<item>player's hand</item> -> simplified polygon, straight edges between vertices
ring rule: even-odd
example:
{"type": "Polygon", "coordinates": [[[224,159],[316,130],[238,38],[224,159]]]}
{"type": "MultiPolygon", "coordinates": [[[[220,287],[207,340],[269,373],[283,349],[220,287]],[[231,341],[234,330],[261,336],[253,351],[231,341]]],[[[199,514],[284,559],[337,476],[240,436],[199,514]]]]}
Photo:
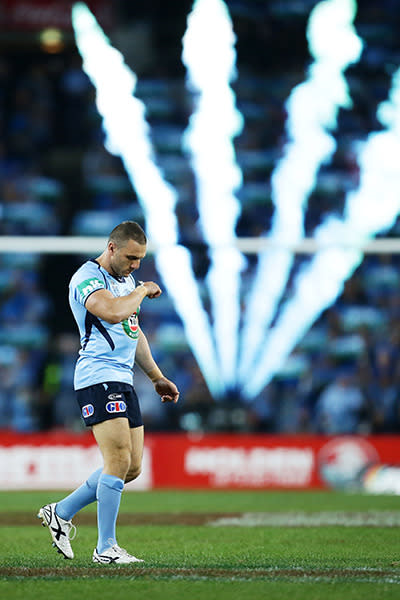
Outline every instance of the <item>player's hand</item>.
{"type": "Polygon", "coordinates": [[[140,285],[142,285],[146,288],[147,292],[146,296],[149,298],[156,298],[160,296],[162,292],[161,288],[156,283],[151,281],[146,281],[148,282],[144,282],[140,285]]]}
{"type": "Polygon", "coordinates": [[[179,391],[175,384],[166,378],[163,377],[154,382],[155,389],[160,396],[162,403],[169,402],[177,403],[179,398],[179,391]]]}

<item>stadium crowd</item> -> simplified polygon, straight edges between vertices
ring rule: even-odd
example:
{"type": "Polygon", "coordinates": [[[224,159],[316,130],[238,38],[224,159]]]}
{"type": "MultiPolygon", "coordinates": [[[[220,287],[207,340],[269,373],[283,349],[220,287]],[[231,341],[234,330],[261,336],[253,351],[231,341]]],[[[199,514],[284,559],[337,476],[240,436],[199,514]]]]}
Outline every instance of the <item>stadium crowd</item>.
{"type": "MultiPolygon", "coordinates": [[[[156,303],[147,303],[141,322],[157,354],[156,359],[182,391],[178,406],[163,407],[139,371],[135,379],[147,430],[359,433],[400,431],[400,313],[399,258],[395,255],[367,256],[349,280],[336,303],[324,312],[297,346],[287,364],[253,402],[245,402],[237,393],[217,403],[211,396],[185,340],[182,326],[166,294],[156,303]]],[[[0,64],[0,235],[106,235],[121,220],[132,219],[144,224],[143,213],[120,160],[104,150],[101,120],[95,108],[94,93],[72,41],[57,53],[49,53],[38,45],[22,51],[3,42],[0,64]]],[[[0,253],[0,427],[23,431],[45,430],[56,427],[83,428],[72,391],[72,376],[79,342],[66,299],[69,276],[86,257],[81,255],[44,255],[22,253],[0,253]]],[[[305,32],[307,17],[315,1],[255,3],[228,1],[238,39],[238,76],[233,85],[245,125],[234,143],[244,183],[238,194],[243,210],[236,230],[240,237],[267,235],[273,214],[270,177],[285,144],[286,100],[294,86],[304,81],[311,58],[307,52],[305,32]]],[[[179,52],[190,2],[169,6],[168,20],[159,3],[149,2],[147,8],[121,6],[111,37],[138,75],[137,95],[144,103],[159,166],[178,192],[177,214],[180,227],[180,242],[191,250],[195,272],[202,286],[207,272],[207,257],[199,228],[194,181],[180,142],[192,109],[179,52]]],[[[347,192],[358,187],[357,143],[381,127],[376,117],[377,104],[387,97],[392,73],[400,66],[400,53],[395,34],[397,23],[391,0],[363,3],[355,24],[365,43],[362,58],[346,74],[354,106],[340,112],[336,137],[337,150],[330,164],[322,166],[304,218],[308,236],[328,213],[341,214],[347,192]]],[[[143,265],[140,278],[160,280],[151,257],[143,265]]],[[[245,280],[250,282],[254,272],[256,257],[249,257],[245,280]]],[[[400,226],[397,222],[385,236],[398,236],[400,226]]],[[[306,260],[298,257],[294,271],[306,260]]]]}

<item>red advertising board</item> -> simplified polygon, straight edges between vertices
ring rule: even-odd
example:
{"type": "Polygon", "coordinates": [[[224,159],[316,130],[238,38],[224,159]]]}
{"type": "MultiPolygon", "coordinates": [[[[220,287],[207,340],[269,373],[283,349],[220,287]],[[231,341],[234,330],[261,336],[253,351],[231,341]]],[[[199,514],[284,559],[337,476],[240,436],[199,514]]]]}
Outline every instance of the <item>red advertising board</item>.
{"type": "MultiPolygon", "coordinates": [[[[333,487],[342,487],[353,484],[364,470],[373,465],[400,465],[400,436],[344,436],[336,437],[314,436],[290,436],[219,434],[211,435],[164,434],[146,434],[143,472],[139,479],[127,487],[134,489],[166,488],[263,489],[299,489],[333,487]]],[[[43,434],[18,434],[2,431],[0,435],[0,489],[40,489],[51,488],[70,489],[78,485],[95,469],[101,465],[101,456],[90,432],[73,434],[60,431],[43,434]]]]}
{"type": "Polygon", "coordinates": [[[312,484],[314,458],[312,449],[309,444],[299,443],[292,438],[244,435],[213,435],[195,436],[179,435],[173,436],[159,435],[148,440],[151,450],[154,475],[154,485],[158,487],[223,488],[307,487],[312,484]]]}
{"type": "Polygon", "coordinates": [[[311,436],[295,436],[213,435],[196,436],[178,435],[159,435],[151,437],[148,443],[151,450],[153,469],[153,486],[158,487],[201,488],[303,489],[308,488],[341,487],[354,481],[365,468],[372,464],[400,464],[400,436],[374,437],[345,436],[341,437],[311,436]]]}

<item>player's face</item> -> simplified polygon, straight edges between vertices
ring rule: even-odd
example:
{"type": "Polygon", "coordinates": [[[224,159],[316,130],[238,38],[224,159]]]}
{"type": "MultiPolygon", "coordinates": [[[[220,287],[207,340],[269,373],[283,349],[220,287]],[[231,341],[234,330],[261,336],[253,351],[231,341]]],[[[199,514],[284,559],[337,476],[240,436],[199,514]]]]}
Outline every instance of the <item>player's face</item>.
{"type": "Polygon", "coordinates": [[[110,248],[111,252],[110,259],[110,265],[115,275],[119,277],[125,277],[135,270],[139,268],[141,260],[145,257],[146,251],[146,244],[143,245],[133,240],[129,240],[125,246],[118,247],[112,242],[110,248]]]}

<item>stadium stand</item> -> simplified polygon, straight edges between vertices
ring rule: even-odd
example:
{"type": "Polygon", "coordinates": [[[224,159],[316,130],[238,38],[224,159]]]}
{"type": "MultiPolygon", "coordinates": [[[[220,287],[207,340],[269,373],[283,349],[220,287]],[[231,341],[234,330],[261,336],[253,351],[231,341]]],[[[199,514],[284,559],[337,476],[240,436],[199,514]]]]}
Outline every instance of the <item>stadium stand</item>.
{"type": "MultiPolygon", "coordinates": [[[[399,259],[396,255],[368,256],[347,283],[343,293],[334,305],[325,311],[297,346],[288,363],[254,402],[248,403],[236,395],[216,404],[187,346],[180,321],[166,296],[143,310],[143,327],[150,330],[159,363],[182,390],[182,403],[163,410],[140,374],[136,378],[146,426],[150,430],[358,433],[399,431],[400,325],[399,259]]],[[[121,220],[132,219],[144,224],[143,214],[120,160],[106,153],[92,88],[84,72],[70,35],[64,48],[55,54],[44,51],[35,40],[23,47],[2,36],[0,66],[0,235],[105,235],[121,220]]],[[[0,427],[31,432],[55,427],[82,428],[72,392],[72,373],[77,347],[76,331],[66,303],[67,277],[85,257],[42,256],[0,253],[0,427]]],[[[269,231],[273,210],[269,177],[285,143],[285,102],[292,88],[304,79],[309,59],[304,32],[308,13],[316,1],[278,2],[250,2],[228,1],[238,39],[238,77],[233,86],[246,125],[235,143],[237,158],[243,172],[243,186],[239,193],[243,211],[237,229],[238,236],[258,236],[269,231]]],[[[145,104],[158,163],[177,190],[181,243],[191,248],[197,277],[203,282],[208,267],[198,225],[193,178],[181,147],[181,137],[191,111],[180,56],[180,43],[190,2],[167,3],[172,11],[166,14],[161,3],[147,2],[146,7],[116,2],[115,23],[109,37],[119,46],[139,76],[137,94],[145,104]],[[128,42],[131,35],[141,40],[140,49],[128,42]]],[[[366,43],[360,62],[346,72],[354,105],[352,111],[341,111],[336,138],[338,147],[332,162],[321,167],[316,188],[310,197],[305,226],[309,235],[327,213],[341,214],[346,192],[357,188],[359,172],[355,156],[355,142],[380,127],[376,117],[376,105],[387,97],[391,75],[400,63],[400,52],[396,45],[397,17],[391,0],[361,2],[356,26],[366,43]]],[[[142,266],[141,278],[158,278],[152,258],[142,266]]],[[[250,280],[254,271],[255,258],[250,256],[245,278],[250,280]]],[[[400,229],[399,221],[386,235],[398,236],[400,229]]],[[[294,273],[306,259],[297,257],[294,273]]]]}

